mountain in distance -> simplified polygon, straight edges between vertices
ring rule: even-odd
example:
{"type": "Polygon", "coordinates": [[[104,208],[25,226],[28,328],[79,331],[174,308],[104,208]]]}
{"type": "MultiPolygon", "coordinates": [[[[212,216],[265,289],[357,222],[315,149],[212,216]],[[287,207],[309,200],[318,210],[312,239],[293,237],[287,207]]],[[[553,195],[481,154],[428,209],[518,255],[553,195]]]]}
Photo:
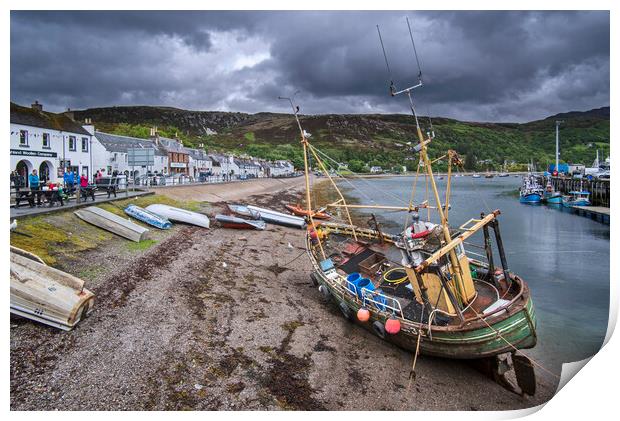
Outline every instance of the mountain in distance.
{"type": "MultiPolygon", "coordinates": [[[[432,122],[436,136],[429,149],[432,156],[440,157],[449,149],[455,149],[475,169],[499,169],[504,161],[525,164],[532,159],[538,164],[545,165],[555,160],[555,120],[563,120],[560,130],[561,159],[566,162],[590,164],[595,158],[597,148],[605,157],[609,152],[610,107],[602,107],[593,110],[566,112],[528,123],[499,123],[465,122],[447,118],[435,117],[432,122]]],[[[145,106],[118,106],[71,111],[72,117],[81,122],[89,117],[99,131],[147,138],[152,126],[157,126],[161,135],[173,137],[177,135],[188,146],[198,147],[202,144],[207,150],[230,151],[270,159],[291,159],[297,164],[302,164],[298,128],[291,114],[265,113],[250,114],[237,112],[193,111],[169,107],[145,106]]],[[[411,168],[415,163],[403,143],[417,141],[415,123],[411,115],[395,114],[328,114],[324,115],[299,115],[302,125],[311,135],[311,142],[339,162],[353,162],[354,166],[379,165],[385,168],[406,165],[411,168]]],[[[419,118],[425,131],[429,129],[427,118],[419,118]]]]}

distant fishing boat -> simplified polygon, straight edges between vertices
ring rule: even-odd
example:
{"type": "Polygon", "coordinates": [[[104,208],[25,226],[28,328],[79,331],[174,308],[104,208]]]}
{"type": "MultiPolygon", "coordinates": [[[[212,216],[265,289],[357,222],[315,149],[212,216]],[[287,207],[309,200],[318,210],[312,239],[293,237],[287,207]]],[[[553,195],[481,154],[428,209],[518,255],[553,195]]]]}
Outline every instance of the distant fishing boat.
{"type": "Polygon", "coordinates": [[[498,174],[498,177],[509,177],[509,174],[506,172],[502,172],[498,174]]]}
{"type": "Polygon", "coordinates": [[[473,175],[472,173],[472,178],[481,178],[481,175],[476,173],[474,173],[473,175]]]}
{"type": "Polygon", "coordinates": [[[550,180],[549,180],[546,185],[542,200],[544,203],[551,204],[562,204],[562,196],[560,192],[555,191],[555,190],[552,185],[550,180]]]}
{"type": "Polygon", "coordinates": [[[490,172],[487,169],[487,172],[485,174],[485,178],[494,178],[494,174],[490,172]]]}
{"type": "Polygon", "coordinates": [[[198,226],[205,228],[210,228],[210,223],[209,218],[203,214],[162,204],[151,204],[145,209],[159,216],[173,221],[177,221],[198,226]]]}
{"type": "Polygon", "coordinates": [[[231,204],[227,204],[227,206],[232,213],[242,216],[250,218],[256,220],[260,219],[260,212],[250,209],[246,206],[245,205],[231,204]]]}
{"type": "Polygon", "coordinates": [[[169,220],[145,209],[136,205],[130,204],[124,210],[128,215],[134,218],[160,229],[170,229],[172,225],[169,220]]]}
{"type": "Polygon", "coordinates": [[[250,220],[244,219],[229,215],[217,214],[215,218],[222,226],[226,228],[239,229],[249,229],[264,230],[266,225],[264,221],[260,220],[250,220]]]}
{"type": "Polygon", "coordinates": [[[292,215],[279,212],[264,208],[249,205],[247,208],[260,214],[260,218],[266,222],[275,224],[297,228],[304,228],[306,225],[304,218],[299,217],[292,215]]]}
{"type": "Polygon", "coordinates": [[[144,240],[149,230],[129,220],[95,206],[88,207],[76,210],[74,214],[84,221],[115,234],[136,242],[144,240]]]}
{"type": "Polygon", "coordinates": [[[529,174],[525,176],[524,175],[522,185],[520,189],[520,202],[527,204],[535,204],[540,203],[543,197],[543,188],[538,183],[533,175],[529,174]]]}
{"type": "Polygon", "coordinates": [[[568,195],[562,197],[562,205],[566,207],[583,206],[590,206],[591,204],[589,198],[591,193],[587,191],[570,191],[568,195]]]}
{"type": "MultiPolygon", "coordinates": [[[[311,212],[305,209],[298,205],[294,205],[286,204],[285,208],[295,215],[303,217],[308,216],[311,212]]],[[[327,220],[331,219],[331,215],[323,211],[315,211],[317,212],[312,212],[313,218],[318,219],[327,220]]]]}

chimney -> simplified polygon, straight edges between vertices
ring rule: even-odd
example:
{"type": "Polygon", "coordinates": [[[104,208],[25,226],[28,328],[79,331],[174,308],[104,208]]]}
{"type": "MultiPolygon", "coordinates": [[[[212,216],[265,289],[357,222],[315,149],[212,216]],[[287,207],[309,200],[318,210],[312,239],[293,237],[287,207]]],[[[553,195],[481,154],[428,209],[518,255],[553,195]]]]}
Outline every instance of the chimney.
{"type": "Polygon", "coordinates": [[[160,145],[158,132],[156,126],[150,128],[150,139],[154,141],[155,144],[159,146],[160,145]]]}
{"type": "Polygon", "coordinates": [[[41,112],[43,111],[43,107],[42,104],[38,103],[38,102],[36,99],[35,101],[32,105],[31,103],[31,108],[34,110],[41,112]]]}
{"type": "Polygon", "coordinates": [[[67,108],[67,109],[63,114],[67,117],[73,121],[75,121],[75,119],[74,112],[69,108],[67,108]]]}

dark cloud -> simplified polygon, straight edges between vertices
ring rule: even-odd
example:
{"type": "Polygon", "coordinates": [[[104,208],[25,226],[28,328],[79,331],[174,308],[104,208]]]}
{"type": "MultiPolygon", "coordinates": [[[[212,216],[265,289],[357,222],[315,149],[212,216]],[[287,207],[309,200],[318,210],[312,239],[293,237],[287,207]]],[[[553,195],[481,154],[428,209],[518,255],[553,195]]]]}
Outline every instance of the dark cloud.
{"type": "Polygon", "coordinates": [[[24,105],[38,98],[49,109],[79,108],[99,106],[141,104],[173,106],[190,109],[244,111],[286,111],[286,105],[275,97],[301,89],[299,100],[305,113],[407,112],[404,98],[389,98],[389,81],[375,26],[380,25],[395,83],[401,88],[417,83],[417,69],[405,20],[409,16],[422,66],[425,88],[415,92],[420,111],[462,119],[494,121],[527,121],[560,112],[593,108],[609,104],[609,12],[220,12],[197,11],[67,12],[11,12],[11,99],[24,105]]]}

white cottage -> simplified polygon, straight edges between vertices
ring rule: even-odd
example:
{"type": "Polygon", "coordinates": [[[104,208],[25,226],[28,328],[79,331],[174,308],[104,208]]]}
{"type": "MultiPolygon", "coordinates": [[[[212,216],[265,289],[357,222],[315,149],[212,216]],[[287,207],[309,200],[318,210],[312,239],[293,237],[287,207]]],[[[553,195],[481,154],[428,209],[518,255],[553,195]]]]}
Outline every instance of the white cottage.
{"type": "Polygon", "coordinates": [[[63,114],[57,114],[43,111],[43,106],[36,101],[30,108],[21,106],[11,102],[10,107],[10,159],[11,171],[15,171],[22,176],[27,185],[29,175],[35,168],[43,182],[63,180],[64,168],[70,167],[76,174],[86,174],[91,180],[93,173],[93,149],[98,147],[97,141],[93,134],[94,130],[93,126],[82,126],[63,114]]]}
{"type": "Polygon", "coordinates": [[[168,167],[168,154],[163,148],[159,148],[155,143],[150,140],[118,135],[96,131],[94,132],[100,146],[94,149],[93,154],[95,167],[94,171],[103,170],[105,174],[109,175],[115,173],[128,175],[133,171],[134,177],[145,176],[148,172],[156,174],[163,174],[167,173],[168,167]],[[128,157],[128,148],[149,148],[154,149],[154,166],[149,166],[133,167],[129,166],[128,157]]]}

